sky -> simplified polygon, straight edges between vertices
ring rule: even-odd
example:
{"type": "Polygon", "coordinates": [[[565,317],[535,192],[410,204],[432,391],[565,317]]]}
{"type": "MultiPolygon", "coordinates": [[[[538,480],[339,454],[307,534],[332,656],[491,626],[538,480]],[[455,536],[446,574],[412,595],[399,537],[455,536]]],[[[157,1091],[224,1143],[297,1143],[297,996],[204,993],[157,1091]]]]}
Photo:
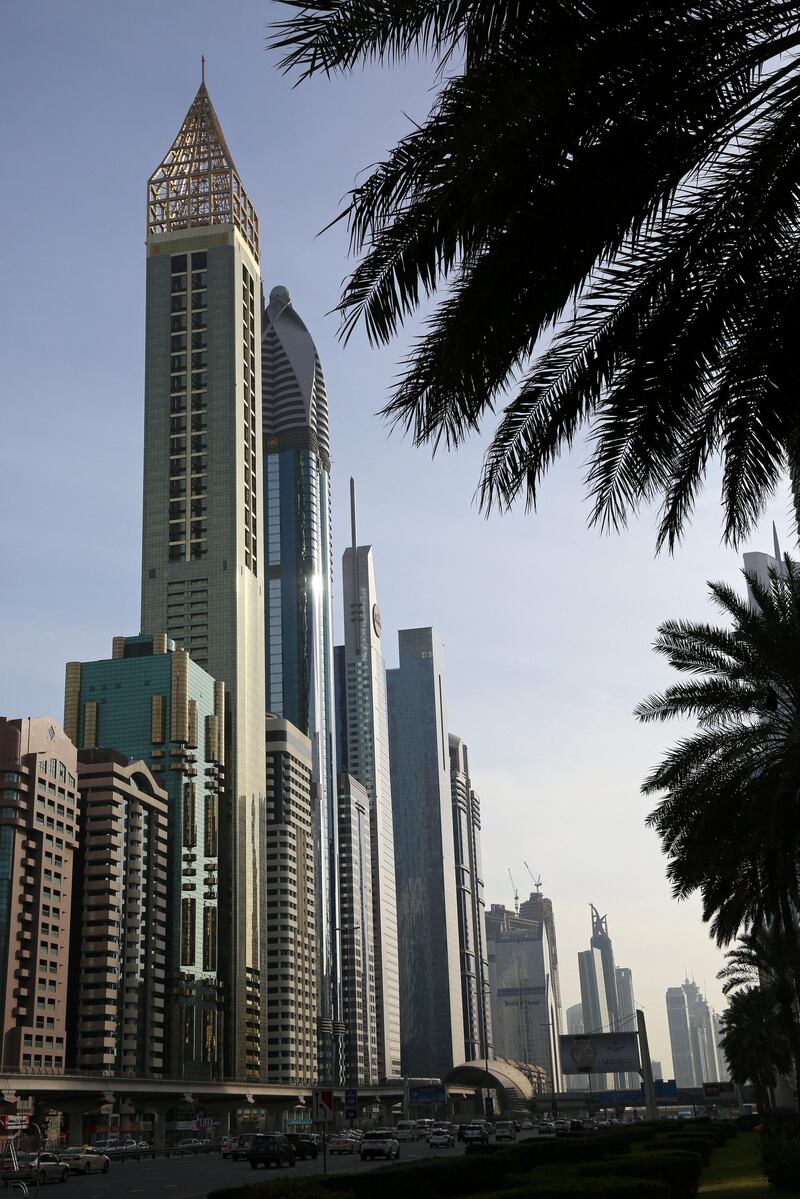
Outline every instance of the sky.
{"type": "MultiPolygon", "coordinates": [[[[664,992],[690,974],[718,1008],[724,1005],[716,975],[723,962],[702,921],[698,902],[672,900],[657,837],[643,825],[648,808],[639,785],[680,727],[641,728],[631,715],[637,701],[669,682],[669,671],[650,649],[659,621],[673,617],[709,619],[706,579],[740,581],[741,555],[722,544],[717,471],[702,495],[691,528],[676,555],[655,557],[654,519],[646,512],[618,536],[588,530],[581,449],[559,461],[543,488],[538,513],[484,517],[473,499],[493,421],[455,454],[417,450],[378,416],[417,324],[387,349],[372,349],[361,331],[343,348],[332,311],[350,263],[344,225],[321,234],[363,172],[426,114],[434,98],[435,70],[425,60],[292,86],[265,45],[269,24],[287,10],[269,0],[139,0],[131,6],[102,0],[6,0],[0,49],[0,93],[6,182],[0,193],[3,242],[0,300],[0,533],[0,713],[63,715],[64,663],[110,656],[111,636],[138,632],[141,513],[146,180],[172,142],[200,81],[200,55],[205,54],[207,85],[241,177],[260,215],[263,287],[284,284],[316,341],[326,377],[330,405],[336,602],[340,593],[340,556],[349,538],[348,478],[356,477],[360,542],[374,545],[387,666],[396,665],[396,629],[433,625],[445,644],[448,723],[469,745],[473,784],[481,797],[486,900],[513,905],[511,877],[523,898],[533,887],[528,868],[554,903],[564,1007],[580,1001],[576,952],[589,946],[591,901],[608,917],[617,963],[632,968],[637,1002],[646,1014],[652,1056],[670,1068],[664,992]]],[[[789,499],[780,491],[746,549],[772,549],[771,521],[790,546],[789,499]]]]}

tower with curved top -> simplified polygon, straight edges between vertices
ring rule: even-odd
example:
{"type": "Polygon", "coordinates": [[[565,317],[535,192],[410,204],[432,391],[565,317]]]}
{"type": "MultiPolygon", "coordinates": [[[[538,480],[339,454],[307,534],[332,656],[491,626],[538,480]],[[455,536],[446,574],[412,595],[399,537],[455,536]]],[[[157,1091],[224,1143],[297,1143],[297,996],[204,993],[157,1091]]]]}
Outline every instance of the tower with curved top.
{"type": "Polygon", "coordinates": [[[266,702],[268,711],[294,724],[311,740],[317,862],[318,1039],[320,1077],[332,1081],[340,1080],[342,1066],[341,981],[339,965],[338,868],[333,672],[330,474],[327,398],[322,368],[312,337],[293,306],[286,287],[273,287],[263,317],[261,341],[265,567],[266,702]]]}

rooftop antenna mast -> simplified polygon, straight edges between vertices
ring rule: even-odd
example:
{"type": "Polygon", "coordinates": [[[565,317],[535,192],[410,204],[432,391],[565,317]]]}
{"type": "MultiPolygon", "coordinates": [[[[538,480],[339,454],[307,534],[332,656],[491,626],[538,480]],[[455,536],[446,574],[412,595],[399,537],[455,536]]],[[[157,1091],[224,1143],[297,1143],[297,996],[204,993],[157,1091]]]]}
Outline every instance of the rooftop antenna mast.
{"type": "Polygon", "coordinates": [[[512,888],[514,900],[514,907],[515,915],[519,915],[519,893],[514,881],[510,868],[509,867],[508,874],[512,888]]]}
{"type": "Polygon", "coordinates": [[[523,863],[535,887],[537,893],[541,892],[542,880],[542,876],[535,877],[531,869],[525,860],[523,863]]]}

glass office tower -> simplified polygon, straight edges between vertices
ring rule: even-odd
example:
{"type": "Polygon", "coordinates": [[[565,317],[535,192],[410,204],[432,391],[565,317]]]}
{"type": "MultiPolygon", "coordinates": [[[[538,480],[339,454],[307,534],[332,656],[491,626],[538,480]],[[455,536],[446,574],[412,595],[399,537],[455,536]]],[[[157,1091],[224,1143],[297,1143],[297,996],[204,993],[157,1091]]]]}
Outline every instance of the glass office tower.
{"type": "Polygon", "coordinates": [[[272,288],[262,324],[263,464],[265,483],[264,527],[266,538],[266,698],[268,711],[289,721],[309,737],[312,745],[312,774],[315,810],[317,910],[319,1072],[323,1080],[342,1081],[343,1037],[339,959],[338,880],[338,839],[336,805],[336,753],[334,727],[330,486],[327,398],[321,365],[310,333],[294,309],[286,287],[272,288]]]}
{"type": "Polygon", "coordinates": [[[227,1007],[225,1073],[258,1079],[264,1071],[257,1044],[263,1022],[265,801],[263,556],[260,552],[261,461],[260,276],[257,218],[235,166],[203,81],[172,145],[148,182],[143,535],[141,632],[150,635],[164,633],[225,686],[225,789],[220,811],[221,970],[227,1007]]]}
{"type": "Polygon", "coordinates": [[[386,671],[388,704],[400,974],[400,1018],[403,1074],[416,1077],[442,1077],[464,1058],[464,1036],[449,751],[444,686],[443,647],[431,627],[399,631],[399,668],[386,671]]]}

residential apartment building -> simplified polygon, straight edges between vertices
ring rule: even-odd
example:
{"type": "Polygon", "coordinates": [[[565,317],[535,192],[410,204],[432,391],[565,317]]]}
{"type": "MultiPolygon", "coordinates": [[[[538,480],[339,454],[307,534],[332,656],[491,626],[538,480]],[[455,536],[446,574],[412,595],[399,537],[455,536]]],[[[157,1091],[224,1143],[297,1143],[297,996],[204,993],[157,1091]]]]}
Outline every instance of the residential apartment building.
{"type": "MultiPolygon", "coordinates": [[[[68,1034],[68,1063],[77,1069],[115,1075],[159,1076],[167,1073],[165,1000],[166,994],[168,796],[143,761],[130,761],[118,751],[95,748],[78,752],[79,840],[72,908],[68,1034]]],[[[216,1012],[209,1012],[203,1042],[209,1062],[215,1053],[216,1012]]]]}
{"type": "Polygon", "coordinates": [[[314,799],[312,780],[312,747],[308,737],[288,721],[272,715],[266,715],[267,813],[264,854],[267,876],[265,919],[267,948],[266,961],[265,1054],[266,1080],[274,1083],[307,1086],[317,1082],[317,979],[314,799]]]}
{"type": "Polygon", "coordinates": [[[451,733],[448,738],[449,748],[453,836],[458,917],[462,1004],[464,1031],[464,1061],[481,1060],[493,1055],[491,1004],[485,920],[485,906],[480,834],[481,830],[480,801],[472,787],[467,747],[461,738],[451,733]]]}
{"type": "MultiPolygon", "coordinates": [[[[167,897],[170,915],[167,932],[166,961],[168,1071],[171,1077],[202,1080],[220,1077],[225,1071],[222,1029],[225,1003],[219,968],[220,918],[219,912],[220,812],[225,776],[225,686],[189,657],[188,653],[162,634],[114,638],[111,659],[66,665],[65,730],[81,750],[111,746],[132,761],[142,760],[168,796],[169,830],[167,897]]],[[[245,1053],[251,1076],[258,1077],[263,1061],[261,1007],[258,1022],[250,1031],[245,1053]]]]}
{"type": "Polygon", "coordinates": [[[10,719],[0,716],[0,1067],[10,1073],[26,1070],[59,1072],[65,1069],[67,993],[71,905],[78,826],[77,751],[58,724],[48,717],[10,719]]]}
{"type": "Polygon", "coordinates": [[[349,774],[340,772],[337,782],[338,793],[342,995],[342,1013],[345,1026],[345,1080],[348,1086],[377,1085],[380,1076],[376,1010],[376,958],[374,944],[370,799],[365,787],[349,774]]]}

